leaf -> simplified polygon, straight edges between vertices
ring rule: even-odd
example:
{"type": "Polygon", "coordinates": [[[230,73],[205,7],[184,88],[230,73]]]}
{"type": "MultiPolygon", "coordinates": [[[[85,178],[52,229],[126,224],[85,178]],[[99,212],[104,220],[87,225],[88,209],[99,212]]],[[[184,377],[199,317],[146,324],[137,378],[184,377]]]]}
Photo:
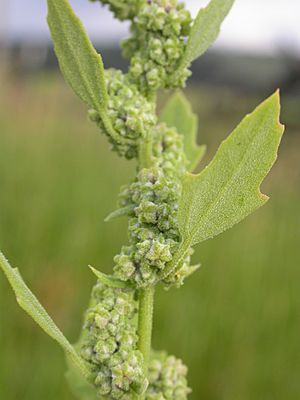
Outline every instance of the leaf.
{"type": "Polygon", "coordinates": [[[79,18],[76,16],[67,0],[48,0],[48,22],[54,44],[56,54],[58,58],[61,70],[66,80],[70,85],[76,94],[90,107],[102,112],[107,103],[107,96],[106,85],[104,79],[104,69],[101,56],[95,50],[79,18]]]}
{"type": "Polygon", "coordinates": [[[118,279],[113,276],[108,275],[103,273],[91,266],[89,266],[89,267],[94,274],[99,280],[100,282],[109,287],[116,288],[122,288],[120,289],[126,288],[130,288],[132,287],[130,283],[122,281],[118,279]]]}
{"type": "Polygon", "coordinates": [[[182,196],[179,207],[179,227],[185,246],[195,244],[216,236],[240,221],[267,201],[268,197],[260,193],[260,185],[277,158],[277,151],[284,129],[279,122],[280,106],[278,91],[260,105],[252,114],[246,116],[240,124],[222,144],[210,164],[198,175],[187,174],[184,179],[182,196]]]}
{"type": "Polygon", "coordinates": [[[170,99],[164,109],[160,117],[161,121],[166,123],[168,126],[176,128],[178,132],[184,136],[184,147],[185,153],[189,162],[189,168],[192,172],[204,156],[206,149],[204,145],[200,146],[196,144],[197,139],[198,121],[197,115],[193,113],[190,103],[181,91],[177,91],[170,99]]]}
{"type": "Polygon", "coordinates": [[[126,206],[113,211],[104,219],[104,222],[108,222],[115,219],[123,216],[127,216],[131,214],[134,210],[135,206],[133,205],[128,205],[130,206],[126,206]]]}
{"type": "Polygon", "coordinates": [[[235,0],[211,0],[207,7],[200,10],[195,20],[191,30],[187,45],[181,64],[184,67],[188,65],[207,51],[207,50],[216,39],[220,31],[221,24],[229,12],[235,0]]]}
{"type": "Polygon", "coordinates": [[[86,379],[90,379],[90,373],[85,363],[77,353],[73,347],[68,341],[63,334],[50,317],[34,295],[26,285],[21,276],[17,268],[12,268],[2,253],[0,251],[0,266],[2,269],[15,293],[17,301],[20,306],[27,314],[31,316],[36,323],[53,339],[62,347],[74,365],[82,374],[86,379]]]}
{"type": "Polygon", "coordinates": [[[99,400],[99,396],[97,394],[95,387],[85,380],[82,376],[74,366],[67,358],[68,370],[65,375],[71,391],[75,397],[79,400],[99,400]]]}

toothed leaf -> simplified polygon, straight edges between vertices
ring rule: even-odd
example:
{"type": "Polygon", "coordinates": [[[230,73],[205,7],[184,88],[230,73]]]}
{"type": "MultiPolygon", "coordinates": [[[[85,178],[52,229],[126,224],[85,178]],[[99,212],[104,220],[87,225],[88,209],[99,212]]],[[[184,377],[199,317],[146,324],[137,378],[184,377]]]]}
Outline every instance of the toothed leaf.
{"type": "Polygon", "coordinates": [[[278,92],[265,101],[251,114],[246,116],[233,132],[222,144],[210,164],[198,175],[187,174],[184,179],[182,196],[179,207],[179,227],[184,242],[191,245],[198,243],[213,237],[224,231],[240,221],[267,201],[268,197],[262,194],[259,189],[262,182],[277,158],[277,151],[284,129],[279,122],[280,107],[278,92]]]}

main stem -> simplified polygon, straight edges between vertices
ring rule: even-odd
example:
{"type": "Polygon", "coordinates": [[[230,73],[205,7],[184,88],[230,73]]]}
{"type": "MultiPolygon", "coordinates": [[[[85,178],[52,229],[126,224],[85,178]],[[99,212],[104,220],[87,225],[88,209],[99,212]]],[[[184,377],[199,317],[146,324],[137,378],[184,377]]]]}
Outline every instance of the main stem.
{"type": "MultiPolygon", "coordinates": [[[[138,332],[139,340],[138,344],[138,348],[143,355],[144,359],[144,372],[147,377],[151,348],[152,333],[153,319],[153,314],[154,296],[155,290],[154,286],[148,288],[139,290],[139,309],[138,332]]],[[[138,399],[142,400],[146,397],[142,396],[138,399]]]]}
{"type": "MultiPolygon", "coordinates": [[[[142,353],[144,360],[144,371],[146,377],[148,373],[149,364],[151,349],[152,333],[153,321],[153,315],[154,299],[155,287],[154,286],[138,290],[139,302],[138,327],[138,349],[142,353]]],[[[152,139],[149,132],[144,139],[142,139],[139,145],[139,168],[150,168],[152,164],[152,139]]],[[[145,394],[138,397],[138,400],[145,400],[145,394]]]]}

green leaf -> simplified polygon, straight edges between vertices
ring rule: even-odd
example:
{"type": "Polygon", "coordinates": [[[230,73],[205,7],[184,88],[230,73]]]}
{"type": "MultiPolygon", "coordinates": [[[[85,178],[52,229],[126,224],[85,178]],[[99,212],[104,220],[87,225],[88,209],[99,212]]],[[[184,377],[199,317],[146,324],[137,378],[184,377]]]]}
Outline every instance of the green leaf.
{"type": "Polygon", "coordinates": [[[109,287],[116,288],[131,288],[132,286],[130,283],[122,281],[118,279],[113,276],[108,275],[103,273],[91,266],[89,266],[89,267],[94,274],[99,280],[100,282],[109,287]]]}
{"type": "Polygon", "coordinates": [[[185,67],[186,66],[206,52],[207,50],[216,39],[220,31],[221,24],[229,12],[235,0],[211,0],[207,7],[200,10],[193,24],[181,65],[185,67]]]}
{"type": "Polygon", "coordinates": [[[198,175],[186,174],[183,183],[183,192],[179,207],[179,227],[184,243],[183,247],[195,244],[216,236],[240,221],[259,207],[266,203],[268,197],[260,193],[260,185],[277,158],[277,151],[284,129],[279,122],[280,107],[279,96],[278,92],[260,105],[254,112],[246,117],[227,139],[222,144],[210,164],[198,175]]]}
{"type": "Polygon", "coordinates": [[[127,216],[132,213],[135,207],[134,205],[128,205],[130,206],[123,207],[116,210],[110,213],[104,220],[104,222],[108,222],[115,219],[123,216],[127,216]]]}
{"type": "Polygon", "coordinates": [[[56,54],[58,58],[61,70],[66,80],[70,85],[76,94],[90,107],[102,112],[107,103],[107,96],[106,85],[104,79],[104,69],[101,56],[95,51],[79,18],[76,16],[67,0],[48,0],[48,22],[54,44],[56,54]]]}
{"type": "Polygon", "coordinates": [[[181,91],[177,91],[170,99],[164,109],[160,117],[161,121],[166,123],[168,126],[176,128],[178,132],[184,136],[184,147],[185,153],[189,162],[188,168],[192,171],[197,166],[205,154],[206,146],[202,145],[202,146],[197,145],[198,120],[197,115],[193,113],[190,103],[181,91]]]}
{"type": "Polygon", "coordinates": [[[97,396],[97,392],[94,386],[85,380],[79,372],[69,360],[67,356],[68,370],[65,375],[71,391],[75,397],[79,400],[99,400],[99,396],[97,396]]]}
{"type": "Polygon", "coordinates": [[[15,293],[17,301],[21,308],[32,317],[35,322],[53,339],[62,347],[74,365],[86,379],[90,379],[90,372],[84,362],[56,325],[43,307],[34,295],[26,285],[21,276],[17,268],[12,268],[2,253],[0,251],[0,266],[2,269],[15,293]]]}

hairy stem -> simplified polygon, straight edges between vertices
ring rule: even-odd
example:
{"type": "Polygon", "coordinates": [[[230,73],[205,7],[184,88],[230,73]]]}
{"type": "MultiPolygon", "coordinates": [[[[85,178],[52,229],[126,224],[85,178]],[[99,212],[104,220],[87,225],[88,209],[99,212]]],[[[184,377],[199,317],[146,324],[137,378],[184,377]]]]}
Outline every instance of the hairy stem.
{"type": "MultiPolygon", "coordinates": [[[[152,329],[153,319],[153,315],[154,295],[155,291],[154,286],[149,288],[139,290],[139,311],[138,332],[139,340],[138,345],[138,349],[142,352],[144,359],[144,367],[145,373],[147,376],[151,349],[152,329]]],[[[145,397],[141,397],[142,400],[145,397]]]]}

